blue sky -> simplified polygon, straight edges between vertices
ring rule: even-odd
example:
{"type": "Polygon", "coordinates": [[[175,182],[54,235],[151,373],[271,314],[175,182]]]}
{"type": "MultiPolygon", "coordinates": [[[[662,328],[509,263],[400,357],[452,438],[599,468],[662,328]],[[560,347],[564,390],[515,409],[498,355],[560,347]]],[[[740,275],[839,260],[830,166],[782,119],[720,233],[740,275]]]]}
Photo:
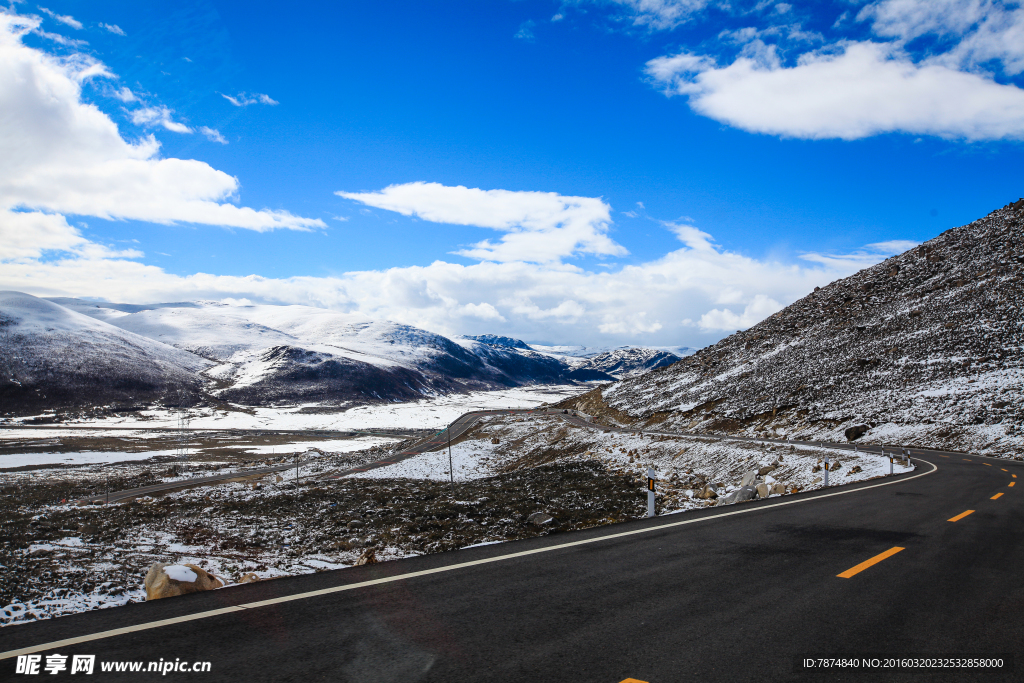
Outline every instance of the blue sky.
{"type": "MultiPolygon", "coordinates": [[[[53,96],[0,123],[1,146],[25,155],[24,166],[8,165],[0,224],[10,246],[0,254],[0,286],[46,295],[88,296],[120,301],[196,298],[311,304],[385,317],[451,334],[499,332],[547,343],[703,345],[770,314],[812,289],[1021,197],[1024,78],[1024,13],[1014,4],[973,0],[724,4],[704,0],[496,1],[339,3],[327,6],[236,3],[20,2],[9,8],[6,47],[43,82],[63,78],[81,89],[61,91],[65,119],[53,114],[53,96]],[[37,175],[51,179],[42,190],[17,180],[37,175]],[[109,124],[85,115],[93,105],[109,124]]],[[[12,102],[32,99],[12,73],[0,80],[12,102]]]]}

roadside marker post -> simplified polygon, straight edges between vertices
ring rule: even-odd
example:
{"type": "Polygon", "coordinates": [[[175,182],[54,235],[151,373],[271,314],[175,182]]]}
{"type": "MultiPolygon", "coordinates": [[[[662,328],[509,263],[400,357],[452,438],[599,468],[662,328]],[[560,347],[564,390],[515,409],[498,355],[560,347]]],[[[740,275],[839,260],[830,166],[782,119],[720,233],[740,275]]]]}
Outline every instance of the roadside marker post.
{"type": "Polygon", "coordinates": [[[824,486],[827,487],[828,485],[829,461],[829,457],[827,452],[824,457],[824,486]]]}
{"type": "Polygon", "coordinates": [[[647,516],[650,518],[656,516],[655,505],[655,479],[656,473],[654,469],[649,467],[647,473],[647,492],[648,512],[647,516]]]}
{"type": "Polygon", "coordinates": [[[889,454],[890,464],[890,475],[894,475],[894,455],[891,451],[889,454]]]}

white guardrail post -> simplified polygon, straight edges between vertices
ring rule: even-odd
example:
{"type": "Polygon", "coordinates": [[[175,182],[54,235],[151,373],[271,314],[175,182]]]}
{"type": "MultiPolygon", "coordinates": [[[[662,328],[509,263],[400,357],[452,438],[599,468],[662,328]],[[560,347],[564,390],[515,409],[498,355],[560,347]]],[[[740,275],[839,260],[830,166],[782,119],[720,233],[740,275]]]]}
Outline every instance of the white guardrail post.
{"type": "Polygon", "coordinates": [[[656,516],[655,505],[655,482],[656,473],[654,469],[649,467],[647,473],[647,493],[648,511],[647,515],[649,518],[656,516]]]}

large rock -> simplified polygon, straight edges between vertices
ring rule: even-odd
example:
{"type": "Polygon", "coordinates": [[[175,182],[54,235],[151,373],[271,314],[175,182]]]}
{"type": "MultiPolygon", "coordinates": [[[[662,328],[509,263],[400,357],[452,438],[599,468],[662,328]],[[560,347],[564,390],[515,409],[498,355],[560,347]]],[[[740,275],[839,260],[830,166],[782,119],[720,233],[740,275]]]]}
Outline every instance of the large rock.
{"type": "Polygon", "coordinates": [[[542,527],[553,522],[554,518],[549,514],[542,512],[536,512],[527,517],[527,522],[538,527],[542,527]]]}
{"type": "Polygon", "coordinates": [[[758,476],[763,476],[777,469],[776,465],[770,465],[761,467],[758,471],[758,476]]]}
{"type": "Polygon", "coordinates": [[[741,482],[741,486],[744,487],[752,485],[755,481],[758,475],[756,471],[751,470],[745,473],[742,478],[741,482]]]}
{"type": "Polygon", "coordinates": [[[717,500],[717,505],[727,505],[750,500],[754,498],[756,494],[755,486],[746,485],[717,500]]]}
{"type": "Polygon", "coordinates": [[[786,494],[786,486],[780,483],[776,483],[771,486],[770,495],[781,494],[786,494]]]}
{"type": "Polygon", "coordinates": [[[759,498],[766,498],[769,496],[770,490],[767,484],[763,483],[757,485],[756,490],[757,494],[759,498]]]}
{"type": "Polygon", "coordinates": [[[868,425],[861,424],[846,429],[844,433],[848,441],[852,442],[865,434],[870,430],[868,425]]]}
{"type": "Polygon", "coordinates": [[[145,586],[148,600],[152,600],[215,589],[225,586],[224,581],[193,564],[173,565],[157,562],[151,566],[145,578],[145,586]]]}

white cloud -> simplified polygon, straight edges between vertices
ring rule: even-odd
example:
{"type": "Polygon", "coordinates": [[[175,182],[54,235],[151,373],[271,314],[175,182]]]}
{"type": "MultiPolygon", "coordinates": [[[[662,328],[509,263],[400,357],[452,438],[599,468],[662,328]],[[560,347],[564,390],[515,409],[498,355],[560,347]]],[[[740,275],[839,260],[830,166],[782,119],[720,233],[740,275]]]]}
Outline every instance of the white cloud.
{"type": "Polygon", "coordinates": [[[951,49],[931,56],[928,61],[966,69],[983,65],[993,60],[1001,64],[1008,75],[1016,75],[1024,72],[1024,9],[1016,2],[1009,3],[990,0],[884,0],[865,6],[858,15],[858,20],[871,22],[873,31],[878,35],[894,39],[902,44],[928,34],[957,41],[951,49]]]}
{"type": "Polygon", "coordinates": [[[77,39],[73,39],[62,35],[44,31],[40,29],[32,31],[37,35],[46,39],[65,46],[72,47],[79,47],[88,45],[88,41],[77,39]]]}
{"type": "Polygon", "coordinates": [[[901,253],[909,250],[919,245],[919,242],[910,240],[890,240],[866,245],[866,249],[887,255],[892,255],[901,253]]]}
{"type": "MultiPolygon", "coordinates": [[[[81,100],[81,82],[90,78],[111,77],[104,65],[80,54],[61,59],[22,44],[22,36],[38,28],[40,19],[0,13],[0,154],[0,223],[10,225],[27,219],[11,216],[16,209],[28,209],[49,214],[69,214],[114,219],[134,219],[158,223],[185,222],[236,227],[264,231],[280,228],[303,229],[326,226],[320,219],[302,218],[283,211],[257,210],[228,203],[239,190],[238,180],[199,161],[159,157],[160,143],[151,136],[130,143],[122,137],[116,124],[94,105],[81,100]]],[[[62,239],[74,241],[67,232],[62,239]]],[[[50,222],[48,230],[59,230],[50,222]]],[[[154,119],[165,126],[164,118],[154,119]]]]}
{"type": "Polygon", "coordinates": [[[155,107],[147,107],[135,110],[131,112],[131,118],[133,123],[137,125],[160,125],[166,129],[177,133],[190,134],[194,131],[183,123],[173,121],[171,117],[173,112],[167,106],[157,106],[155,107]]]}
{"type": "Polygon", "coordinates": [[[514,38],[521,39],[530,42],[535,41],[535,35],[532,30],[536,23],[531,20],[527,20],[522,23],[517,31],[514,35],[514,38]]]}
{"type": "Polygon", "coordinates": [[[79,30],[83,28],[83,24],[72,17],[68,15],[59,15],[44,7],[39,7],[39,10],[46,14],[55,20],[66,25],[79,30]]]}
{"type": "MultiPolygon", "coordinates": [[[[658,259],[605,272],[596,272],[561,263],[487,262],[465,265],[437,261],[428,265],[346,273],[335,277],[266,278],[256,275],[244,277],[197,274],[182,277],[139,262],[120,258],[83,255],[56,261],[25,258],[5,262],[0,270],[0,289],[16,289],[40,295],[91,296],[120,301],[146,302],[236,298],[260,302],[314,305],[407,323],[446,334],[502,333],[539,342],[609,345],[621,343],[700,346],[754,323],[812,290],[881,260],[883,255],[867,252],[790,264],[748,257],[716,247],[711,236],[692,227],[667,226],[682,240],[681,246],[658,259]]],[[[82,253],[77,232],[56,224],[54,241],[65,241],[82,253]]],[[[26,255],[40,246],[22,246],[26,255]]]]}
{"type": "Polygon", "coordinates": [[[204,126],[200,126],[199,131],[211,141],[226,145],[228,144],[228,141],[218,130],[204,126]]]}
{"type": "Polygon", "coordinates": [[[120,36],[124,36],[127,34],[119,26],[114,24],[100,23],[99,25],[103,28],[110,32],[120,36]]]}
{"type": "Polygon", "coordinates": [[[728,309],[713,309],[702,315],[698,323],[699,327],[704,331],[713,332],[725,332],[729,333],[748,328],[767,317],[782,309],[783,305],[771,298],[762,294],[757,294],[744,308],[742,313],[738,314],[728,309]]]}
{"type": "Polygon", "coordinates": [[[637,26],[644,27],[650,30],[667,30],[672,29],[688,21],[693,15],[707,7],[708,0],[606,0],[620,6],[624,13],[624,18],[637,26]]]}
{"type": "Polygon", "coordinates": [[[549,263],[574,255],[621,256],[628,252],[608,236],[611,207],[599,198],[564,196],[549,192],[525,192],[473,189],[462,186],[451,187],[436,183],[414,182],[390,186],[378,192],[352,193],[338,191],[338,195],[370,206],[439,223],[476,226],[498,230],[507,233],[496,243],[486,239],[456,253],[475,259],[504,262],[519,261],[549,263]]]}
{"type": "Polygon", "coordinates": [[[130,89],[126,87],[122,87],[113,93],[114,97],[122,102],[129,103],[137,101],[138,99],[130,89]]]}
{"type": "Polygon", "coordinates": [[[254,104],[279,105],[279,102],[264,94],[254,94],[240,93],[236,96],[231,96],[224,94],[221,95],[232,104],[237,107],[242,107],[254,104]]]}
{"type": "Polygon", "coordinates": [[[792,68],[781,65],[771,52],[759,59],[740,57],[726,67],[717,67],[709,57],[682,53],[649,61],[646,72],[670,93],[687,95],[695,112],[747,131],[813,139],[829,138],[854,139],[889,132],[902,132],[972,140],[1024,138],[1024,90],[978,74],[960,71],[940,64],[916,64],[892,44],[868,42],[845,43],[840,51],[825,50],[804,54],[792,68]]]}

